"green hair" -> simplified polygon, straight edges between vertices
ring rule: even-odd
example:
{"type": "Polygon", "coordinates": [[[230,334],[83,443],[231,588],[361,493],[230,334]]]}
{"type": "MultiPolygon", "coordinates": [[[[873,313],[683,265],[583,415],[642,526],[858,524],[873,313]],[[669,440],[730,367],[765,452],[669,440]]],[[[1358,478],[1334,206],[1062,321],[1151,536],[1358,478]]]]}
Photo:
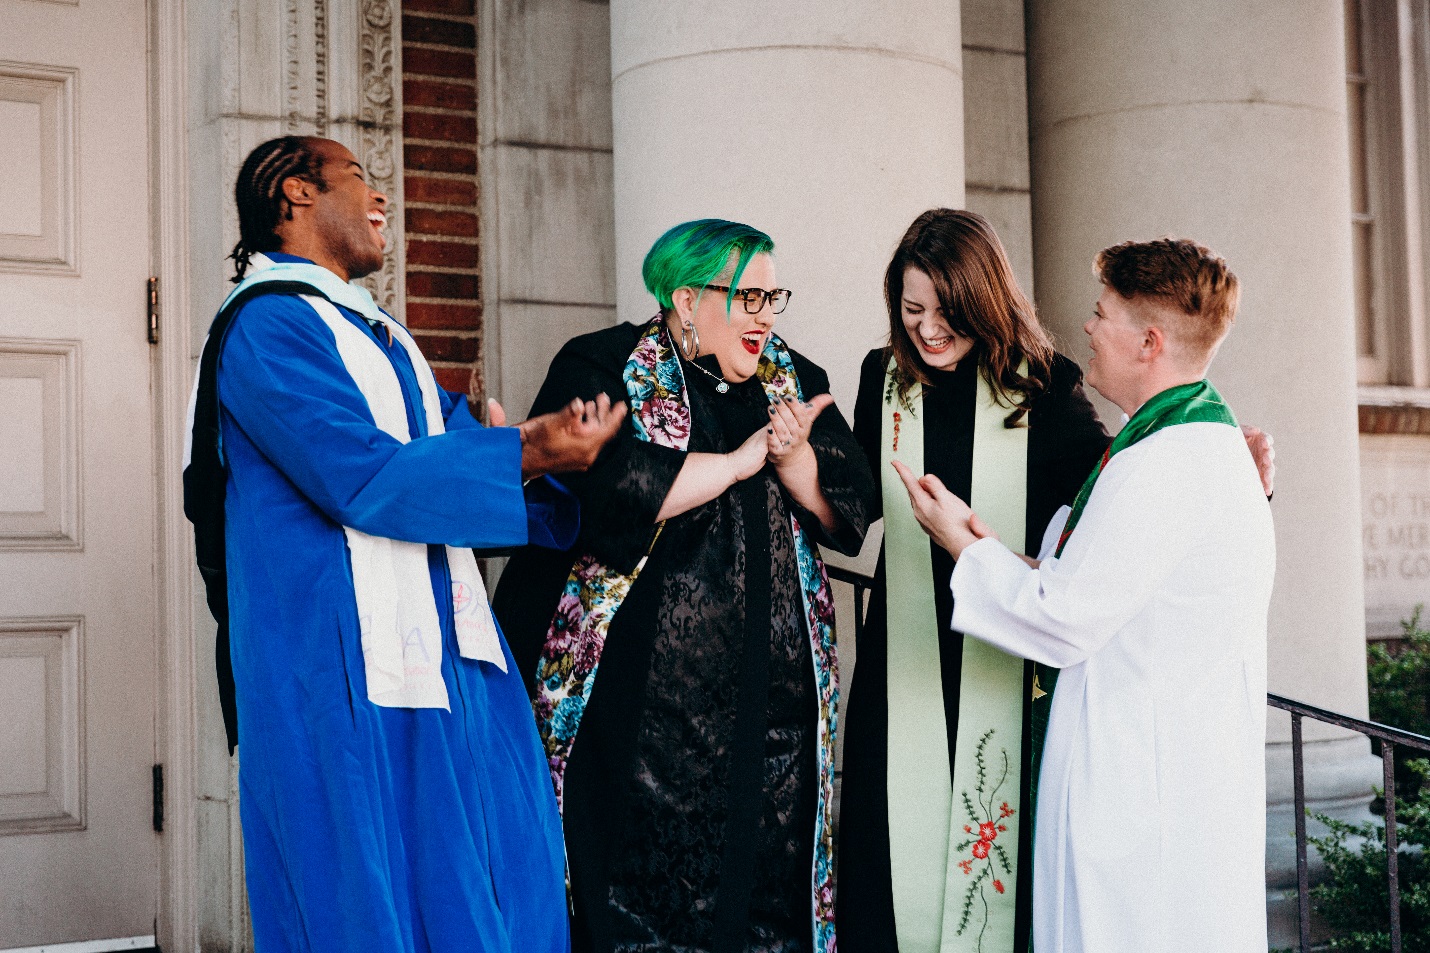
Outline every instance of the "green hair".
{"type": "MultiPolygon", "coordinates": [[[[666,312],[673,307],[672,293],[679,288],[690,287],[703,291],[703,286],[715,280],[727,266],[733,251],[738,254],[733,274],[728,282],[731,288],[737,287],[744,270],[754,255],[773,252],[774,242],[766,233],[747,225],[719,219],[702,219],[677,225],[665,232],[653,245],[643,261],[642,273],[646,287],[666,312]]],[[[730,311],[731,301],[727,296],[726,311],[730,311]]]]}

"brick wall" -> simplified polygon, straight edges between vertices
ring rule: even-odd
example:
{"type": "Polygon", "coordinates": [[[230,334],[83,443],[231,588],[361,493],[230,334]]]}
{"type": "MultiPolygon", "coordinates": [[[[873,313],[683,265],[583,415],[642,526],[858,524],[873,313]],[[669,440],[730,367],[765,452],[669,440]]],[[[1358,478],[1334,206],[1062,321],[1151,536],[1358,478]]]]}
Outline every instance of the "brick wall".
{"type": "Polygon", "coordinates": [[[482,326],[480,292],[475,35],[475,0],[402,0],[406,241],[406,314],[408,324],[444,388],[480,398],[484,391],[480,361],[482,326]]]}

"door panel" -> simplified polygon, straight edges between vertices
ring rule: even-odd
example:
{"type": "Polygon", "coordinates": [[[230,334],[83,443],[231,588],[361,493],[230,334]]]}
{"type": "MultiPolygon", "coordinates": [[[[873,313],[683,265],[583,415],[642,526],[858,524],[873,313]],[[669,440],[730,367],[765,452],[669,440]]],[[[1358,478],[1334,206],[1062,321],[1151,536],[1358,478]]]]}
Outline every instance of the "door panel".
{"type": "Polygon", "coordinates": [[[152,829],[156,645],[154,424],[143,296],[150,260],[146,13],[144,0],[0,0],[0,362],[0,949],[72,941],[149,935],[155,926],[159,836],[152,829]]]}

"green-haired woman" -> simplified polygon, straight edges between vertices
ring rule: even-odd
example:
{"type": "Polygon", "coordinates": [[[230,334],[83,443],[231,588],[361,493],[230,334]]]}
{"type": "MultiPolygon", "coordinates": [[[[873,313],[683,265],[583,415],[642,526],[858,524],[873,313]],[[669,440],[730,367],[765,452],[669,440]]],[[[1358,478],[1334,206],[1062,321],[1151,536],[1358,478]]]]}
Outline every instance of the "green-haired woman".
{"type": "Polygon", "coordinates": [[[643,278],[660,307],[654,318],[574,338],[555,357],[532,413],[606,393],[631,409],[625,429],[590,471],[567,481],[582,503],[582,534],[569,553],[521,552],[506,569],[494,605],[519,663],[530,677],[536,714],[564,817],[576,951],[833,951],[832,827],[833,745],[837,700],[832,604],[817,545],[857,552],[876,504],[871,473],[855,440],[829,395],[826,375],[772,332],[791,295],[776,284],[772,239],[752,227],[719,219],[677,225],[656,241],[644,261],[643,278]]]}

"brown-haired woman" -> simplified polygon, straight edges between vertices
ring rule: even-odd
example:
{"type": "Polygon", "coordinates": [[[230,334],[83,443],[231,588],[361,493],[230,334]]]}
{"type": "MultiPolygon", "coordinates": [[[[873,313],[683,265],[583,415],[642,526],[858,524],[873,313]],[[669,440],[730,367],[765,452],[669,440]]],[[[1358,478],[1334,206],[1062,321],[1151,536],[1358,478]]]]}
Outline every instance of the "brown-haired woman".
{"type": "Polygon", "coordinates": [[[920,215],[905,233],[886,272],[885,289],[890,321],[890,346],[870,352],[862,366],[853,428],[884,495],[885,536],[845,721],[839,844],[837,912],[841,953],[918,953],[949,949],[999,953],[1028,950],[1031,923],[1032,801],[1054,673],[950,632],[952,559],[918,530],[901,482],[890,477],[890,460],[903,459],[917,473],[933,473],[979,512],[1008,544],[1036,555],[1046,526],[1060,506],[1070,503],[1110,440],[1082,389],[1078,365],[1055,351],[1015,279],[999,238],[984,218],[969,211],[934,209],[920,215]]]}

